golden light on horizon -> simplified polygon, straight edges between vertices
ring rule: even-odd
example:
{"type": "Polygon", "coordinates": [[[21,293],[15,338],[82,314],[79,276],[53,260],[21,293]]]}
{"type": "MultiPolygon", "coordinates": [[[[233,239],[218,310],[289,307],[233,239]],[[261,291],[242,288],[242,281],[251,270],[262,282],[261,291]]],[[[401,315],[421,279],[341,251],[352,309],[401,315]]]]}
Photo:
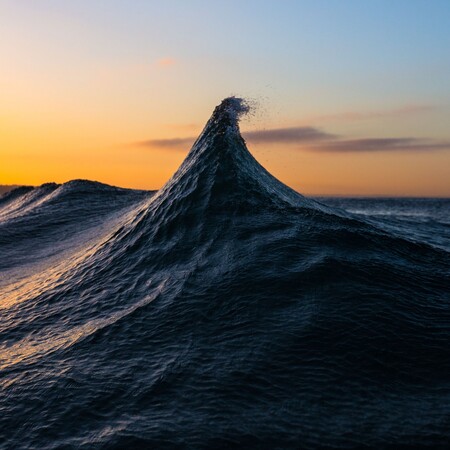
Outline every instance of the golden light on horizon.
{"type": "Polygon", "coordinates": [[[52,10],[31,13],[19,8],[20,14],[11,7],[13,19],[4,23],[5,38],[0,44],[0,52],[5,62],[0,78],[0,184],[39,184],[51,181],[62,182],[78,178],[86,178],[126,187],[157,189],[169,179],[189,149],[189,145],[176,149],[164,147],[145,148],[133,144],[147,140],[174,140],[192,137],[199,133],[215,105],[234,91],[261,99],[261,107],[254,120],[244,120],[242,129],[267,130],[302,126],[315,128],[340,139],[411,139],[410,149],[385,148],[380,151],[363,150],[318,152],[308,148],[308,142],[255,142],[249,141],[249,149],[266,168],[287,184],[302,192],[312,195],[355,195],[450,196],[450,148],[448,95],[440,88],[447,85],[447,77],[435,78],[433,86],[419,81],[409,82],[395,73],[378,85],[369,59],[363,73],[351,70],[353,56],[340,66],[345,76],[330,69],[335,66],[316,67],[317,55],[307,48],[302,50],[306,64],[301,64],[281,53],[265,63],[255,56],[265,54],[251,51],[242,43],[242,54],[230,55],[218,41],[213,53],[205,44],[204,35],[198,43],[202,51],[175,45],[169,32],[166,44],[158,43],[158,36],[168,28],[154,22],[154,29],[130,27],[125,35],[85,23],[77,16],[59,14],[52,10]],[[430,139],[423,149],[416,148],[421,139],[430,139]],[[11,26],[16,20],[21,27],[11,26]]]}

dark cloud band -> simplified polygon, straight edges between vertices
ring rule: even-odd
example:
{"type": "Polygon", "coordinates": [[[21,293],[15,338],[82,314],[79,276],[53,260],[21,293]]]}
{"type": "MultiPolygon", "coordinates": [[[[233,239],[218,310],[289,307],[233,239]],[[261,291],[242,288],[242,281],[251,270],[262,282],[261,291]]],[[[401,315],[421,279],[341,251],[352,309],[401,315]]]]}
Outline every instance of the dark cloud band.
{"type": "MultiPolygon", "coordinates": [[[[292,127],[244,132],[243,135],[247,141],[257,144],[273,144],[296,145],[299,150],[336,153],[361,152],[423,151],[444,150],[450,149],[450,141],[439,141],[431,139],[416,138],[412,137],[398,138],[343,139],[338,136],[313,127],[292,127]]],[[[137,146],[174,150],[188,150],[195,140],[194,136],[185,138],[159,139],[138,142],[137,146]]]]}
{"type": "Polygon", "coordinates": [[[257,143],[275,143],[273,144],[283,143],[296,144],[306,142],[320,141],[333,139],[337,138],[337,136],[313,127],[293,127],[289,128],[284,128],[263,130],[251,131],[243,133],[243,136],[249,141],[257,143]]]}
{"type": "MultiPolygon", "coordinates": [[[[338,138],[336,136],[313,127],[292,127],[290,128],[285,128],[251,131],[242,133],[245,139],[251,142],[256,143],[277,144],[281,143],[288,144],[296,144],[308,142],[314,142],[338,138]]],[[[195,141],[195,137],[186,137],[184,138],[159,139],[143,141],[138,143],[139,146],[174,149],[185,149],[195,141]]]]}
{"type": "Polygon", "coordinates": [[[437,141],[430,139],[408,138],[373,138],[369,139],[363,139],[337,140],[310,147],[309,149],[314,151],[343,153],[348,152],[356,152],[409,151],[420,151],[441,150],[450,149],[450,142],[442,141],[437,141]]]}

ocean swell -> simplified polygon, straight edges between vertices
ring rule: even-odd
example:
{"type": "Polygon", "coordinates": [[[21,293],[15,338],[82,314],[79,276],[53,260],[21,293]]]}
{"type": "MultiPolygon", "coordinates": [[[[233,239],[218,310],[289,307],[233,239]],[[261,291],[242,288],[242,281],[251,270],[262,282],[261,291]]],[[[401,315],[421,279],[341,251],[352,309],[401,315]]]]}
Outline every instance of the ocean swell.
{"type": "Polygon", "coordinates": [[[371,448],[447,447],[450,441],[449,251],[360,216],[308,199],[278,181],[253,158],[239,132],[239,117],[249,109],[243,99],[226,98],[215,110],[199,138],[174,176],[156,193],[125,190],[85,181],[19,191],[0,201],[0,249],[5,256],[0,264],[0,382],[4,393],[0,401],[0,440],[5,448],[371,448]]]}

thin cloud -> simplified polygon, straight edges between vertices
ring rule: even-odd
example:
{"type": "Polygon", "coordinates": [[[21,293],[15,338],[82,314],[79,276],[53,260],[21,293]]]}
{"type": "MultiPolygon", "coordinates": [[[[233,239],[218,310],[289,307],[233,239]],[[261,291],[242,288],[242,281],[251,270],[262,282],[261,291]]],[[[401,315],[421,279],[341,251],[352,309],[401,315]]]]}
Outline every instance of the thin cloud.
{"type": "MultiPolygon", "coordinates": [[[[308,142],[314,142],[338,138],[337,136],[312,127],[293,127],[289,128],[283,128],[263,130],[250,131],[242,133],[245,139],[253,143],[278,144],[300,144],[308,142]]],[[[157,139],[138,142],[137,145],[147,147],[172,149],[176,150],[185,149],[194,143],[196,137],[185,137],[181,138],[157,139]]]]}
{"type": "Polygon", "coordinates": [[[136,143],[136,145],[142,147],[159,148],[173,150],[185,150],[191,146],[194,143],[195,139],[194,137],[187,137],[185,138],[159,139],[141,141],[136,143]]]}
{"type": "MultiPolygon", "coordinates": [[[[413,137],[348,139],[313,127],[292,127],[290,128],[281,128],[243,132],[244,138],[252,144],[259,144],[287,146],[295,146],[299,150],[335,153],[389,152],[406,151],[425,151],[450,150],[450,141],[446,141],[413,137]]],[[[187,151],[195,141],[196,137],[179,137],[167,139],[157,139],[141,141],[134,144],[141,147],[165,149],[179,151],[187,151]]]]}
{"type": "Polygon", "coordinates": [[[176,60],[173,58],[169,57],[165,57],[156,61],[156,63],[157,67],[164,68],[166,68],[172,66],[176,64],[176,60]]]}
{"type": "Polygon", "coordinates": [[[333,153],[366,152],[382,152],[405,151],[422,151],[445,150],[450,149],[450,141],[438,141],[431,139],[414,138],[410,137],[406,138],[378,138],[356,139],[351,139],[337,140],[309,147],[308,150],[333,153]]]}
{"type": "Polygon", "coordinates": [[[289,128],[283,128],[251,131],[243,133],[243,136],[249,141],[256,143],[266,143],[277,144],[281,143],[290,144],[295,144],[305,142],[329,140],[337,137],[336,135],[328,133],[313,127],[293,127],[289,128]]]}

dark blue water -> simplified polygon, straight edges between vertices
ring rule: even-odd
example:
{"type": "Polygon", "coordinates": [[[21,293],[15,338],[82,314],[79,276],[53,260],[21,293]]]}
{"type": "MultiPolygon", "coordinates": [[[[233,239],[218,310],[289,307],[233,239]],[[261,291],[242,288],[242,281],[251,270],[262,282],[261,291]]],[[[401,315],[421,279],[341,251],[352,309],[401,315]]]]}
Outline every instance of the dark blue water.
{"type": "Polygon", "coordinates": [[[450,448],[450,224],[449,199],[307,199],[276,180],[253,159],[239,133],[238,117],[247,107],[232,97],[218,106],[182,166],[159,192],[125,190],[81,180],[60,185],[52,184],[10,192],[0,199],[0,447],[10,449],[121,448],[450,448]]]}

